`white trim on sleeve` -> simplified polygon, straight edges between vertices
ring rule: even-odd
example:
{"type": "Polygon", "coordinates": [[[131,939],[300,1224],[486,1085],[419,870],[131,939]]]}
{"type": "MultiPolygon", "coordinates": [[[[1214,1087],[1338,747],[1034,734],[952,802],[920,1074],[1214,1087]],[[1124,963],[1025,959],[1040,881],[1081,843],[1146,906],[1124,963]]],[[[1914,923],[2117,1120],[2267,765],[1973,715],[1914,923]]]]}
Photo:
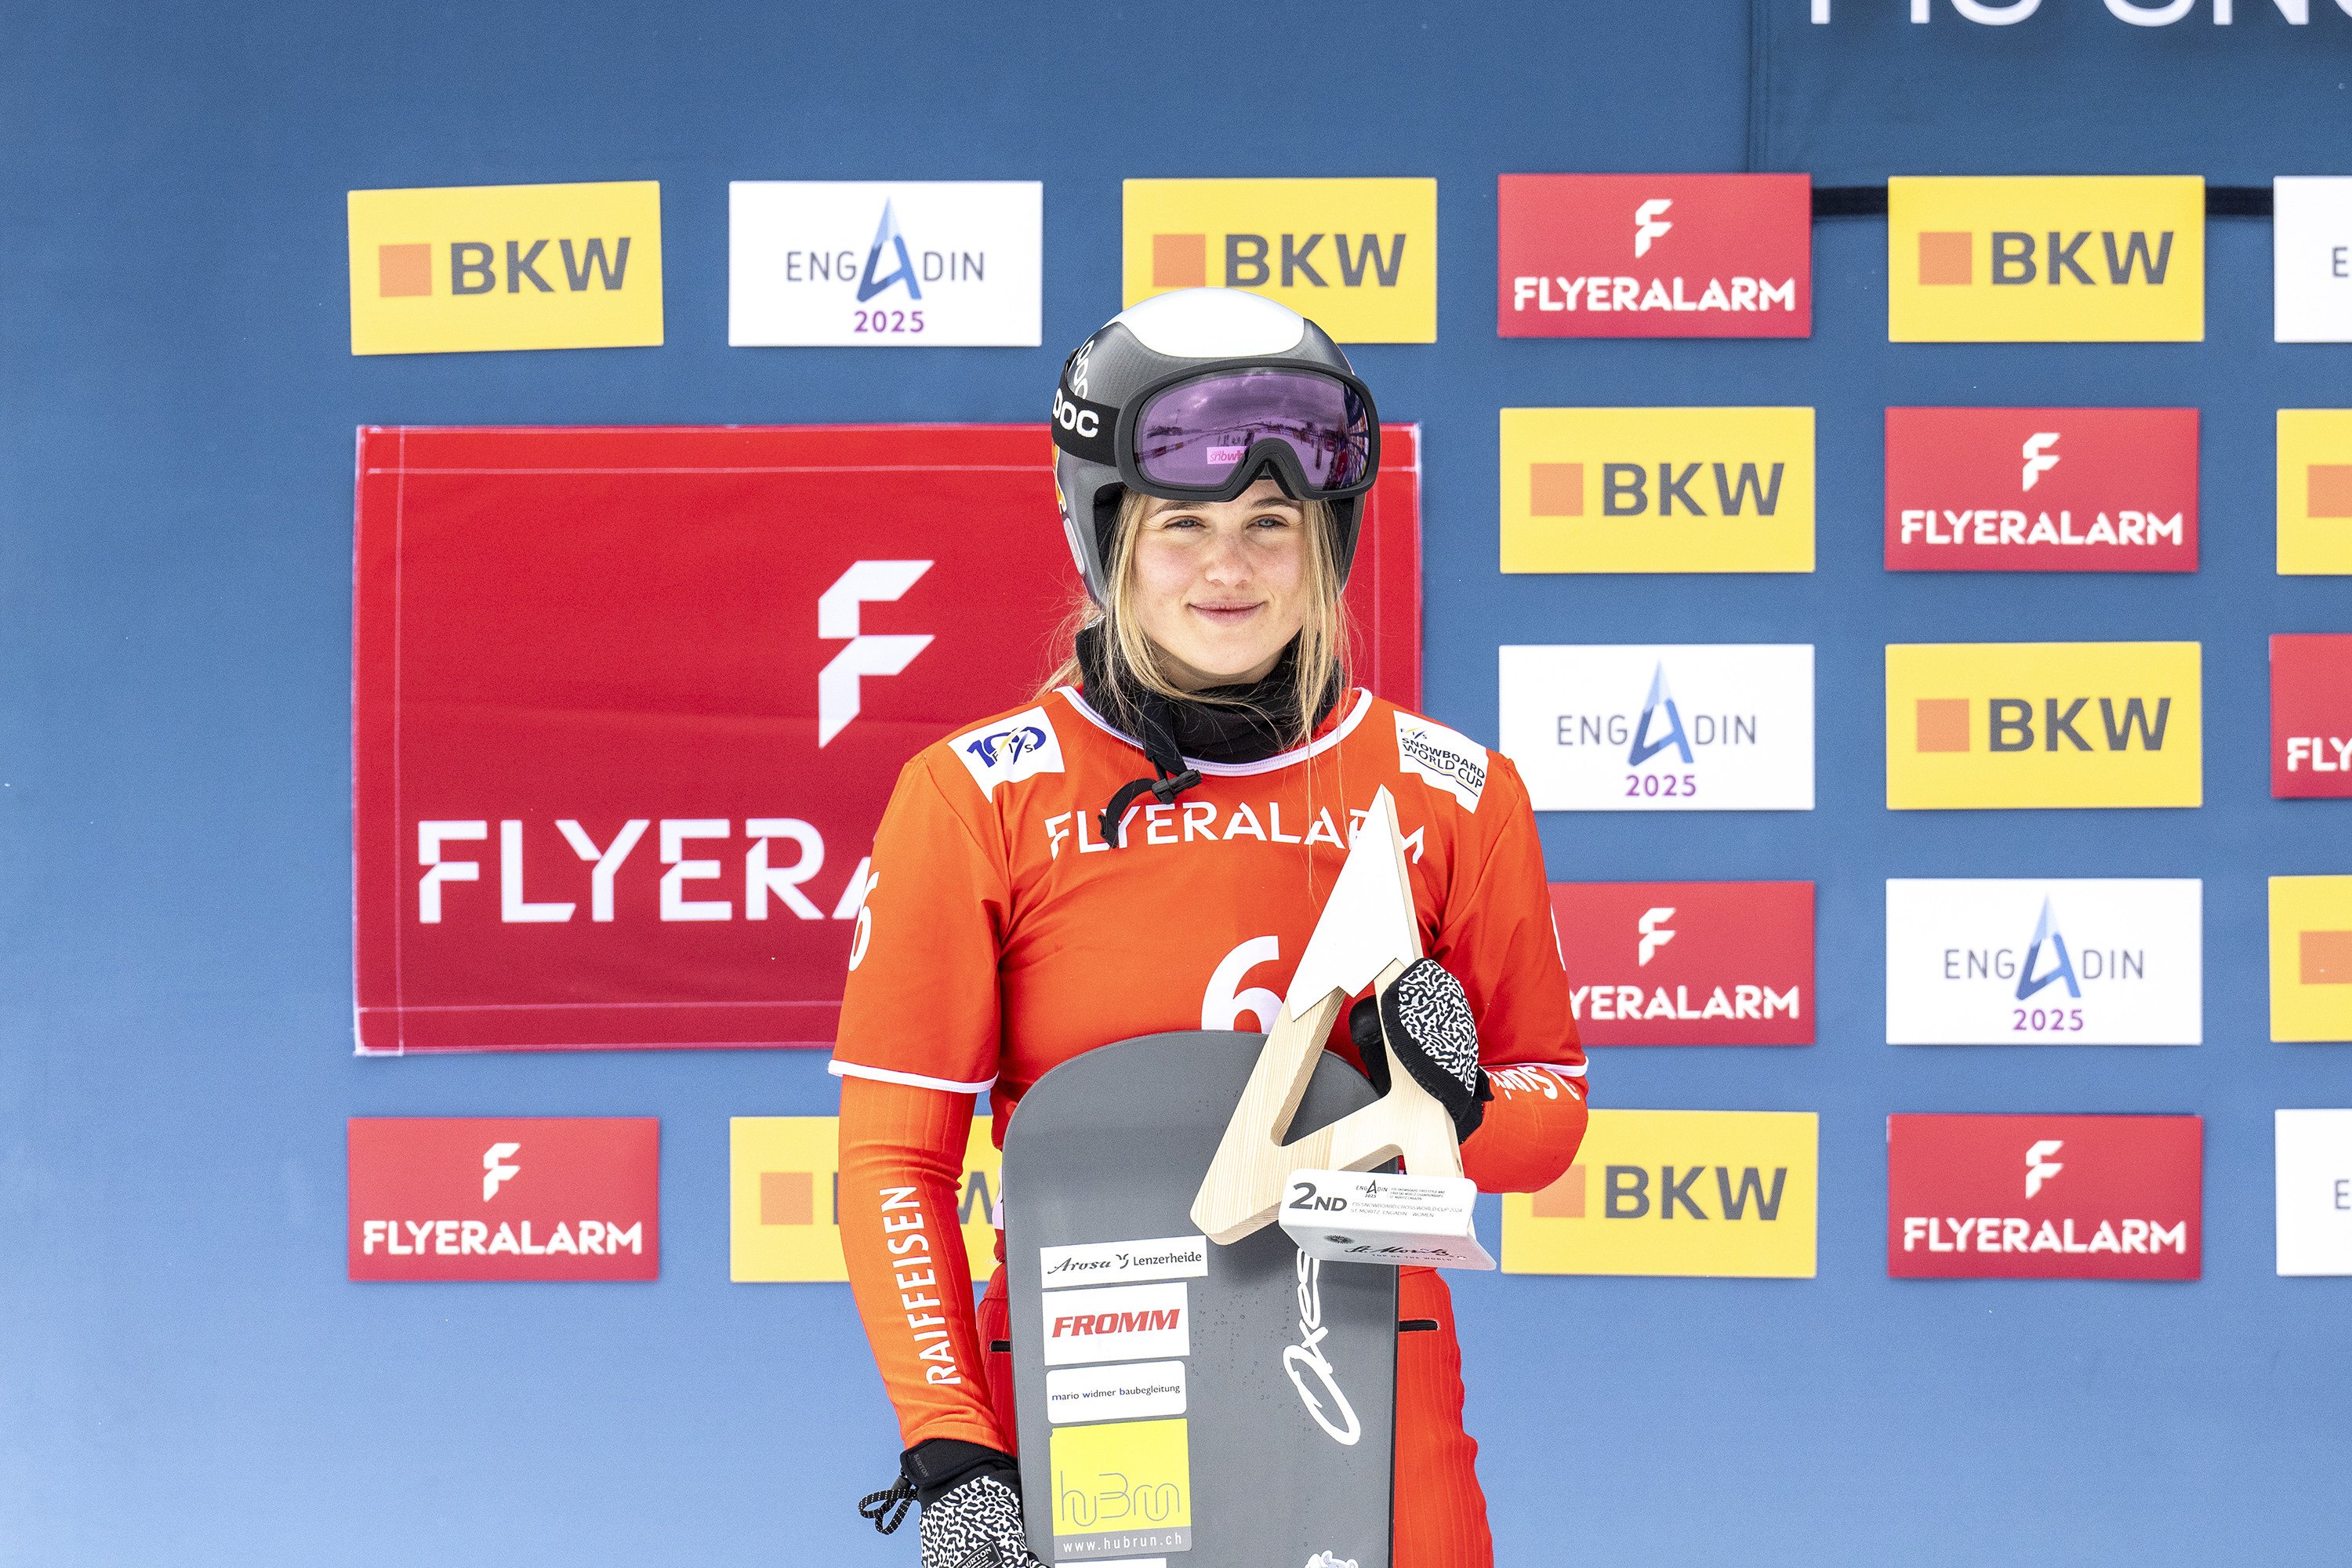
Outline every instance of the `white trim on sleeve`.
{"type": "Polygon", "coordinates": [[[974,1082],[965,1082],[835,1060],[829,1062],[829,1070],[834,1076],[848,1077],[964,1094],[977,1094],[989,1090],[996,1080],[992,1078],[974,1082]]]}

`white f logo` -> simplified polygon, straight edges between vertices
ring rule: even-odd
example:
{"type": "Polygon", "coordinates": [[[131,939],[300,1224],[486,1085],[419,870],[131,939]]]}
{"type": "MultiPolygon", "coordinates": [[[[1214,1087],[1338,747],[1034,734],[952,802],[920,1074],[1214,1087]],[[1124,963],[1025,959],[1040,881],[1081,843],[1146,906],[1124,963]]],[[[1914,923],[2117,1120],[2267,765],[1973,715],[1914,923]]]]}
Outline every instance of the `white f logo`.
{"type": "Polygon", "coordinates": [[[483,1200],[487,1202],[492,1199],[503,1183],[519,1173],[519,1165],[503,1163],[520,1152],[520,1144],[511,1141],[493,1143],[484,1153],[482,1162],[485,1171],[482,1186],[483,1200]]]}
{"type": "Polygon", "coordinates": [[[2034,1197],[2046,1181],[2063,1171],[2063,1164],[2045,1158],[2063,1148],[2063,1140],[2043,1140],[2032,1143],[2026,1153],[2027,1173],[2025,1182],[2025,1195],[2030,1199],[2034,1197]]]}
{"type": "Polygon", "coordinates": [[[933,638],[930,635],[860,635],[860,605],[865,602],[889,602],[900,598],[934,563],[928,560],[863,560],[856,562],[818,599],[818,637],[827,639],[848,638],[849,642],[822,670],[819,677],[819,745],[827,745],[861,710],[860,679],[865,676],[893,676],[903,671],[933,638]]]}
{"type": "Polygon", "coordinates": [[[1671,222],[1662,220],[1662,215],[1674,205],[1671,198],[1654,198],[1640,204],[1635,212],[1634,256],[1638,258],[1645,256],[1654,240],[1667,234],[1674,226],[1671,222]]]}
{"type": "Polygon", "coordinates": [[[2062,458],[2045,449],[2061,440],[2061,433],[2044,432],[2032,435],[2023,444],[2021,454],[2025,460],[2022,470],[2021,489],[2029,490],[2035,487],[2041,475],[2057,467],[2062,458]]]}
{"type": "Polygon", "coordinates": [[[1676,910],[1673,907],[1657,907],[1649,910],[1640,917],[1636,926],[1640,934],[1637,966],[1646,966],[1652,960],[1657,949],[1674,940],[1675,932],[1663,923],[1674,917],[1676,910]]]}

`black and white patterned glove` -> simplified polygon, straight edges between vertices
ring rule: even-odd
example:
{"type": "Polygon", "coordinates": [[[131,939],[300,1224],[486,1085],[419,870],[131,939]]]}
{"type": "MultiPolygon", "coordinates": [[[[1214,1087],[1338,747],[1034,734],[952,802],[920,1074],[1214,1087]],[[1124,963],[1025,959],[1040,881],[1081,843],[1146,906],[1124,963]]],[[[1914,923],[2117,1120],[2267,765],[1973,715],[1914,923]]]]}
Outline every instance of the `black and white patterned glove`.
{"type": "Polygon", "coordinates": [[[1384,994],[1358,1001],[1349,1015],[1349,1031],[1374,1089],[1384,1095],[1390,1088],[1389,1054],[1393,1053],[1413,1080],[1438,1100],[1454,1121],[1458,1139],[1465,1141],[1480,1126],[1492,1089],[1479,1063],[1479,1043],[1467,998],[1458,980],[1435,961],[1423,957],[1407,967],[1384,994]]]}
{"type": "Polygon", "coordinates": [[[1026,1545],[1017,1463],[1009,1456],[987,1447],[950,1439],[930,1439],[903,1454],[901,1474],[891,1489],[868,1495],[859,1505],[860,1515],[871,1519],[881,1534],[896,1531],[911,1502],[920,1502],[920,1568],[1044,1568],[1026,1545]]]}

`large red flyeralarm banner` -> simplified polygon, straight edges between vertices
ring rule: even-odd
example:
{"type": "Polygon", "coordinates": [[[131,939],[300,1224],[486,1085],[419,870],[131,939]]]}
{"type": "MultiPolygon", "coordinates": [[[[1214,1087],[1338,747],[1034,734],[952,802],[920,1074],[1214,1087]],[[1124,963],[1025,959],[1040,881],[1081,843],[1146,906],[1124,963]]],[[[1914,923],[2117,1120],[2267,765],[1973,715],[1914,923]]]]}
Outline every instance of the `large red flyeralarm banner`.
{"type": "MultiPolygon", "coordinates": [[[[360,1052],[831,1045],[872,834],[900,766],[927,742],[1033,697],[1055,660],[1055,637],[1079,593],[1055,513],[1047,434],[1037,426],[362,430],[360,434],[354,616],[355,1017],[360,1052]]],[[[1348,595],[1359,625],[1358,679],[1402,705],[1418,705],[1419,654],[1418,428],[1389,426],[1348,595]]]]}

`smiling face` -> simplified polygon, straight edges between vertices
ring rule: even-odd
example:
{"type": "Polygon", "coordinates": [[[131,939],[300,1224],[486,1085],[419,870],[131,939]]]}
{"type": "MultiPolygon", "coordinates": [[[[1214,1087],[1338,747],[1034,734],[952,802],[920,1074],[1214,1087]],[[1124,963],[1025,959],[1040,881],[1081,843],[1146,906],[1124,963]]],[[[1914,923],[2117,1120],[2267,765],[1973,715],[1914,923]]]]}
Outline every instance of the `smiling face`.
{"type": "Polygon", "coordinates": [[[1267,479],[1230,502],[1148,500],[1131,545],[1129,586],[1135,620],[1160,654],[1169,682],[1186,691],[1255,681],[1270,672],[1284,649],[1299,632],[1310,607],[1309,553],[1305,510],[1267,479]]]}

